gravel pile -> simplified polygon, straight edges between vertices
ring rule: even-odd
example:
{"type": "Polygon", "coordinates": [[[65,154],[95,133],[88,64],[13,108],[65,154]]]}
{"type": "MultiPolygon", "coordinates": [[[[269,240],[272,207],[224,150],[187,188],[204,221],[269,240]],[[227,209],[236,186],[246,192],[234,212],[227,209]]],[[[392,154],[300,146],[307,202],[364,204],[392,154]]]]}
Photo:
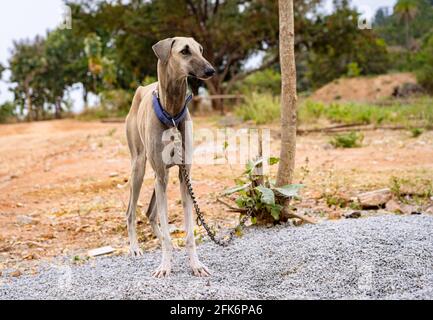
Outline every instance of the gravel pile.
{"type": "Polygon", "coordinates": [[[162,280],[150,278],[150,274],[160,263],[160,252],[148,253],[138,259],[125,256],[100,258],[81,266],[57,265],[46,266],[37,276],[24,276],[15,280],[5,275],[0,280],[0,299],[433,299],[433,216],[384,216],[353,220],[344,220],[300,227],[254,228],[249,230],[229,248],[221,249],[207,242],[199,247],[199,256],[214,273],[210,278],[195,278],[190,275],[185,251],[175,252],[174,269],[170,278],[162,280]]]}

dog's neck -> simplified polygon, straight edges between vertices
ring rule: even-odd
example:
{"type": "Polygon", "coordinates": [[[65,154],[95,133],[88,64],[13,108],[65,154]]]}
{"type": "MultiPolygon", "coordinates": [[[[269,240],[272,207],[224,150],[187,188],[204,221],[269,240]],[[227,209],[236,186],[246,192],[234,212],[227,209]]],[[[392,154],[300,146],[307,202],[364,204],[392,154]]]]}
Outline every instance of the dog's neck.
{"type": "Polygon", "coordinates": [[[186,101],[186,97],[188,86],[187,81],[187,77],[175,77],[175,70],[171,70],[170,66],[168,64],[164,65],[159,60],[158,65],[158,84],[159,98],[162,105],[165,111],[174,116],[180,113],[184,107],[186,101]]]}

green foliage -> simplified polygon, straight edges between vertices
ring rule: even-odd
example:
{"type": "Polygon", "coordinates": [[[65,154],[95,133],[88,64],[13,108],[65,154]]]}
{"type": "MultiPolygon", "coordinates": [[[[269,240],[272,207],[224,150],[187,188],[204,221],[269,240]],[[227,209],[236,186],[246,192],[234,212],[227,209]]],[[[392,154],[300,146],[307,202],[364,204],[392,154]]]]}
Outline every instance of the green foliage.
{"type": "Polygon", "coordinates": [[[330,143],[330,144],[336,148],[357,148],[362,146],[362,143],[364,138],[363,134],[354,132],[349,132],[351,133],[345,133],[336,135],[331,138],[330,143]]]}
{"type": "Polygon", "coordinates": [[[2,75],[3,73],[6,69],[0,62],[0,81],[2,79],[2,75]]]}
{"type": "MultiPolygon", "coordinates": [[[[222,193],[223,196],[229,196],[234,194],[238,195],[235,201],[237,205],[240,209],[253,208],[252,224],[256,224],[258,220],[267,222],[270,220],[276,222],[281,220],[282,216],[283,204],[289,199],[298,197],[300,189],[303,188],[303,185],[289,185],[281,187],[276,187],[271,179],[267,176],[256,176],[256,169],[263,164],[263,158],[256,161],[248,163],[243,176],[235,180],[236,186],[229,188],[222,193]]],[[[279,158],[271,157],[268,161],[269,165],[274,165],[279,162],[279,158]]]]}
{"type": "Polygon", "coordinates": [[[361,74],[362,70],[356,62],[351,62],[353,63],[349,63],[347,67],[347,76],[350,77],[359,77],[361,74]]]}
{"type": "Polygon", "coordinates": [[[274,69],[269,68],[265,70],[254,73],[250,75],[235,85],[234,90],[242,93],[248,95],[252,92],[263,93],[268,93],[274,95],[280,95],[281,91],[281,73],[274,69]]]}
{"type": "Polygon", "coordinates": [[[372,124],[376,125],[387,124],[400,124],[419,127],[430,128],[433,123],[433,102],[431,98],[424,97],[419,99],[408,102],[403,102],[395,101],[385,106],[369,104],[341,103],[333,103],[328,105],[323,103],[308,100],[301,104],[298,109],[298,118],[301,123],[314,123],[321,119],[325,119],[334,123],[347,124],[372,124]]]}
{"type": "Polygon", "coordinates": [[[12,118],[16,117],[15,112],[15,106],[13,103],[9,102],[6,102],[0,105],[0,123],[5,123],[12,118]]]}
{"type": "Polygon", "coordinates": [[[401,201],[406,202],[413,199],[423,201],[429,201],[433,194],[433,180],[420,177],[408,178],[403,178],[392,176],[389,184],[391,191],[395,197],[401,201]]]}
{"type": "MultiPolygon", "coordinates": [[[[423,38],[425,34],[431,32],[433,17],[433,7],[429,0],[399,0],[396,4],[393,12],[385,8],[379,9],[376,13],[373,27],[379,35],[379,36],[385,40],[388,45],[393,46],[398,46],[407,48],[412,45],[416,48],[418,42],[423,38]],[[410,43],[408,45],[408,39],[410,43]]],[[[407,66],[401,65],[404,68],[399,70],[407,70],[407,66]]],[[[408,52],[409,56],[413,54],[412,52],[408,52]]],[[[411,50],[414,48],[408,48],[411,50]]]]}
{"type": "Polygon", "coordinates": [[[325,16],[319,15],[314,24],[315,36],[312,40],[309,49],[307,75],[309,81],[313,87],[317,87],[321,86],[353,71],[362,75],[385,73],[389,65],[389,58],[385,42],[377,36],[374,30],[359,30],[356,21],[358,21],[359,14],[356,10],[351,9],[347,1],[340,2],[335,2],[336,9],[332,14],[325,16]],[[352,67],[356,66],[356,70],[352,67]]]}
{"type": "Polygon", "coordinates": [[[417,58],[419,67],[416,73],[417,77],[418,83],[423,86],[424,89],[433,95],[433,34],[433,29],[426,37],[426,38],[421,51],[419,53],[417,58]]]}
{"type": "Polygon", "coordinates": [[[88,88],[87,62],[83,54],[83,43],[73,38],[72,30],[55,30],[47,35],[46,40],[38,37],[31,41],[27,41],[15,42],[12,56],[9,61],[11,75],[10,82],[15,83],[13,91],[15,96],[14,103],[20,107],[22,113],[26,112],[29,119],[42,119],[51,117],[53,108],[56,116],[59,117],[63,109],[68,109],[68,102],[64,94],[67,89],[76,83],[82,83],[85,88],[88,88]]]}
{"type": "Polygon", "coordinates": [[[235,112],[237,116],[241,117],[245,121],[253,121],[257,124],[262,124],[274,122],[280,118],[280,110],[281,110],[279,98],[275,97],[268,93],[264,94],[258,94],[254,92],[246,97],[245,102],[236,108],[235,112]]]}
{"type": "Polygon", "coordinates": [[[420,136],[424,133],[424,129],[420,128],[411,128],[410,131],[413,138],[416,138],[420,136]]]}

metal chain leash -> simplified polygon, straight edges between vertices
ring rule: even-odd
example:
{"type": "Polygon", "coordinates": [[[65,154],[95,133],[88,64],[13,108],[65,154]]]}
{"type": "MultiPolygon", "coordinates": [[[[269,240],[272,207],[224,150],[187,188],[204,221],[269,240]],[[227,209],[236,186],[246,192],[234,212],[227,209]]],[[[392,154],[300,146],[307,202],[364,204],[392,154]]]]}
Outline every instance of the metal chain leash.
{"type": "Polygon", "coordinates": [[[253,213],[253,207],[248,207],[245,215],[241,218],[240,222],[237,227],[230,231],[230,233],[224,238],[217,239],[215,234],[206,222],[204,216],[199,207],[192,185],[191,181],[182,153],[183,153],[182,142],[182,137],[181,133],[177,127],[175,122],[173,120],[173,126],[172,130],[174,130],[172,138],[174,149],[171,155],[172,160],[179,161],[181,158],[182,164],[179,165],[179,169],[183,180],[187,188],[188,193],[192,200],[197,217],[196,221],[198,226],[202,226],[206,231],[207,234],[214,243],[218,245],[223,247],[227,247],[233,240],[236,233],[239,229],[244,227],[248,219],[252,217],[253,213]]]}
{"type": "Polygon", "coordinates": [[[212,241],[216,244],[222,247],[227,247],[233,240],[236,233],[239,228],[243,228],[248,219],[252,217],[253,211],[253,207],[248,207],[245,215],[241,218],[240,222],[236,228],[232,229],[228,235],[225,239],[221,238],[220,239],[216,238],[216,234],[214,233],[206,222],[198,204],[196,197],[194,193],[188,171],[185,164],[179,165],[179,167],[183,178],[187,187],[188,192],[193,202],[193,203],[197,217],[197,225],[201,226],[205,229],[207,234],[212,241]]]}

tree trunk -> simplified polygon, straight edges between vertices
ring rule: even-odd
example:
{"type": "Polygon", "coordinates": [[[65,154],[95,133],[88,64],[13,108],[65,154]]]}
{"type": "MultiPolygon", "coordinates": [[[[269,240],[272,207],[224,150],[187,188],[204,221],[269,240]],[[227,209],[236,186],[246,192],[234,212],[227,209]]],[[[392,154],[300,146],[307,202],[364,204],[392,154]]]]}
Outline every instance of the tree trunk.
{"type": "Polygon", "coordinates": [[[279,0],[280,30],[280,57],[282,80],[281,107],[281,147],[280,160],[277,179],[277,186],[283,186],[293,183],[293,178],[295,162],[297,118],[296,110],[297,106],[296,73],[294,46],[295,41],[294,30],[294,23],[293,0],[279,0]]]}
{"type": "Polygon", "coordinates": [[[83,99],[84,107],[84,111],[87,111],[88,109],[88,92],[83,84],[83,99]]]}
{"type": "Polygon", "coordinates": [[[27,121],[31,122],[32,120],[33,122],[33,109],[31,97],[29,90],[26,90],[26,101],[28,114],[27,117],[27,121]]]}
{"type": "Polygon", "coordinates": [[[62,98],[61,97],[57,97],[56,99],[55,108],[55,119],[61,119],[61,114],[62,110],[61,105],[62,98]]]}
{"type": "MultiPolygon", "coordinates": [[[[219,95],[224,94],[224,91],[222,87],[222,81],[218,78],[220,77],[216,76],[207,82],[208,86],[209,93],[212,95],[219,95]]],[[[221,115],[224,115],[225,113],[223,100],[221,99],[212,99],[212,106],[213,110],[218,111],[220,111],[221,115]]]]}
{"type": "Polygon", "coordinates": [[[409,25],[409,18],[410,17],[406,16],[405,21],[406,40],[406,46],[407,50],[410,50],[410,42],[409,25]]]}

